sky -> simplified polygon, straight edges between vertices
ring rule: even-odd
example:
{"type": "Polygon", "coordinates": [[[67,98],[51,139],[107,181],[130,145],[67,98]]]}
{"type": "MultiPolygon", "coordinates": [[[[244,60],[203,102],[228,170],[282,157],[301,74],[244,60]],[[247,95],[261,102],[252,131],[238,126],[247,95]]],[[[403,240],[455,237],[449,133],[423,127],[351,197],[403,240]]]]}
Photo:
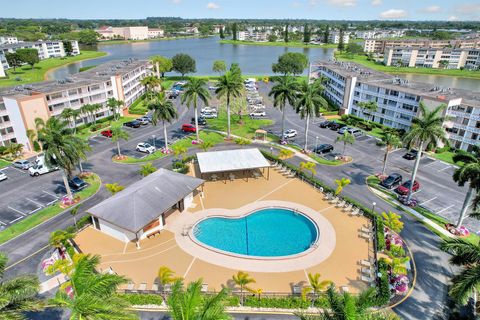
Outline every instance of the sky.
{"type": "Polygon", "coordinates": [[[161,17],[166,16],[188,18],[292,18],[330,20],[424,20],[471,20],[480,21],[480,0],[474,0],[72,0],[22,0],[18,1],[0,0],[0,17],[17,18],[62,18],[85,19],[108,19],[112,18],[125,19],[132,18],[140,19],[149,16],[161,17]]]}

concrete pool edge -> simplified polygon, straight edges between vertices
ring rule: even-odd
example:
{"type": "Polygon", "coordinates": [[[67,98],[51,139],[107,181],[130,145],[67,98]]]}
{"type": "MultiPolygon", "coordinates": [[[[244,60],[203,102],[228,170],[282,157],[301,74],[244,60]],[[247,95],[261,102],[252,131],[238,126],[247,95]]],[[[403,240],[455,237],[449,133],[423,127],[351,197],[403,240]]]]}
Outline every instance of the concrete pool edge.
{"type": "Polygon", "coordinates": [[[336,243],[336,234],[335,230],[329,221],[319,212],[301,204],[291,202],[274,200],[276,201],[259,201],[251,203],[236,209],[230,210],[222,208],[215,208],[207,209],[194,213],[186,212],[178,217],[167,229],[171,231],[175,234],[175,239],[179,247],[187,253],[197,258],[216,265],[233,269],[255,272],[286,272],[302,270],[319,264],[327,259],[333,253],[336,243]],[[217,249],[212,249],[193,240],[192,227],[200,221],[209,217],[218,216],[237,218],[247,214],[253,211],[260,210],[266,207],[280,207],[294,211],[298,211],[314,223],[318,231],[316,246],[298,254],[284,257],[277,257],[271,258],[265,257],[249,257],[221,251],[217,249]]]}

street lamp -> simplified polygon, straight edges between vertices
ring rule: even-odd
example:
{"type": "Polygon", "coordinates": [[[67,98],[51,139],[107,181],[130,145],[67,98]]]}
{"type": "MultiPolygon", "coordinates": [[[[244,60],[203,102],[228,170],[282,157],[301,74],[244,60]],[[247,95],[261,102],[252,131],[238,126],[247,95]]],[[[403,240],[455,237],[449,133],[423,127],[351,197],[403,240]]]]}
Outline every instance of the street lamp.
{"type": "Polygon", "coordinates": [[[320,137],[316,136],[315,141],[315,150],[317,150],[318,146],[318,138],[320,137]]]}
{"type": "Polygon", "coordinates": [[[373,202],[372,205],[372,214],[374,214],[375,210],[376,202],[373,202]]]}
{"type": "Polygon", "coordinates": [[[271,145],[270,150],[270,152],[273,157],[273,148],[271,145]]]}

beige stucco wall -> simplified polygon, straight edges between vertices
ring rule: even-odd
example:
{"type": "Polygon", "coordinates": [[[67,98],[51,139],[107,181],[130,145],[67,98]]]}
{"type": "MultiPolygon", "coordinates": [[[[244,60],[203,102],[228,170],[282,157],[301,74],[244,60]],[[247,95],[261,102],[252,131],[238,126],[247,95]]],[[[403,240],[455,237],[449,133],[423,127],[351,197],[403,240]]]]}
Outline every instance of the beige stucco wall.
{"type": "Polygon", "coordinates": [[[22,116],[26,130],[36,128],[35,123],[35,118],[41,118],[46,121],[51,115],[48,107],[47,102],[44,94],[33,94],[32,96],[26,97],[20,99],[18,104],[20,112],[22,116]]]}

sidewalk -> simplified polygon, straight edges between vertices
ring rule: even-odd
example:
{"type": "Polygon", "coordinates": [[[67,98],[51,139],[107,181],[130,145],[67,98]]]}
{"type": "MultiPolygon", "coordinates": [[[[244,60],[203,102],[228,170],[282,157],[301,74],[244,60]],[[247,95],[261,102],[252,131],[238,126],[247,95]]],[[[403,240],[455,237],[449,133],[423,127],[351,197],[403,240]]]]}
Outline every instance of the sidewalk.
{"type": "Polygon", "coordinates": [[[67,281],[67,280],[63,274],[61,274],[54,277],[53,277],[46,281],[41,283],[39,293],[42,294],[51,290],[61,285],[67,281]]]}

